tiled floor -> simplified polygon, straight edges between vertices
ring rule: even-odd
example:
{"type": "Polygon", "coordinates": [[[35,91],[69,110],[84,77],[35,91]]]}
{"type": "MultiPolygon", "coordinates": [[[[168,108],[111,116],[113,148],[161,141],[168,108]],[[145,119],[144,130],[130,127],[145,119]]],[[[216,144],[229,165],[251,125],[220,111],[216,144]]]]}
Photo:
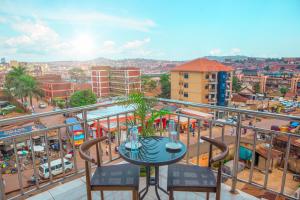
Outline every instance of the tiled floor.
{"type": "MultiPolygon", "coordinates": [[[[28,198],[28,200],[82,200],[86,199],[85,177],[83,177],[61,185],[39,194],[32,197],[28,198]]],[[[222,184],[222,190],[221,199],[228,200],[253,200],[258,199],[248,194],[239,191],[239,194],[235,195],[232,194],[228,191],[230,190],[229,186],[222,184]]],[[[174,192],[175,199],[184,200],[200,200],[205,199],[205,193],[196,193],[178,192],[174,192]]],[[[106,200],[131,200],[131,192],[117,192],[104,192],[106,200]]],[[[164,188],[166,188],[166,181],[167,167],[160,167],[160,185],[164,188]]],[[[149,191],[144,200],[156,200],[155,192],[152,186],[149,191]]],[[[93,192],[93,199],[100,199],[100,192],[93,192]]],[[[160,191],[160,196],[162,200],[167,200],[168,196],[160,191]]],[[[140,183],[142,189],[145,185],[145,178],[141,178],[140,183]]],[[[215,199],[215,196],[212,192],[210,195],[210,199],[215,199]]]]}

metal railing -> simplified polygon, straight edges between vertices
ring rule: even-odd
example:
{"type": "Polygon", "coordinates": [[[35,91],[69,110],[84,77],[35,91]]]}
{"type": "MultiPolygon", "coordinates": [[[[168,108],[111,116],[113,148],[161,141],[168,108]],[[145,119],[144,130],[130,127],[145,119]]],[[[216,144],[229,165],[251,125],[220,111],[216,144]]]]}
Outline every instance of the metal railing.
{"type": "MultiPolygon", "coordinates": [[[[290,155],[291,143],[293,137],[300,138],[299,135],[290,133],[271,130],[258,127],[252,125],[248,126],[242,123],[242,119],[244,115],[250,115],[256,117],[263,117],[280,119],[288,121],[300,121],[300,117],[296,116],[262,112],[203,104],[166,99],[158,99],[159,102],[165,104],[175,104],[204,109],[213,110],[220,113],[220,111],[238,116],[236,123],[230,123],[217,121],[213,119],[204,119],[200,117],[178,113],[172,113],[165,117],[168,119],[177,119],[179,139],[185,137],[187,147],[188,151],[184,160],[187,164],[199,164],[201,146],[200,142],[191,145],[191,132],[190,127],[194,122],[193,137],[195,133],[198,142],[202,133],[201,128],[206,121],[209,137],[215,137],[215,129],[214,124],[221,123],[221,140],[225,141],[225,133],[226,127],[234,127],[234,133],[233,135],[234,139],[233,150],[234,148],[233,169],[232,174],[222,174],[232,179],[231,186],[231,191],[235,193],[238,182],[246,183],[265,190],[291,198],[297,198],[285,193],[286,180],[288,171],[288,163],[290,155]],[[269,176],[270,171],[265,169],[265,176],[264,181],[261,185],[253,181],[255,169],[255,153],[258,142],[257,136],[262,134],[269,137],[268,141],[269,145],[266,162],[266,169],[269,169],[271,162],[271,156],[273,147],[273,139],[277,136],[284,135],[288,137],[287,142],[287,150],[284,154],[284,158],[280,190],[277,191],[268,186],[269,176]],[[238,177],[239,153],[242,137],[242,130],[253,130],[252,157],[251,164],[249,170],[249,178],[246,180],[238,177]],[[181,129],[180,125],[181,119],[185,119],[186,127],[181,129]],[[191,150],[193,145],[196,146],[196,156],[191,150]],[[196,158],[197,162],[192,162],[192,158],[196,158]],[[189,134],[180,134],[180,132],[184,132],[189,134]]],[[[112,149],[117,146],[122,142],[122,136],[128,135],[129,121],[134,117],[132,112],[125,112],[112,115],[102,116],[98,118],[88,119],[87,117],[88,111],[102,107],[106,107],[115,103],[111,102],[105,103],[42,113],[0,120],[0,127],[13,124],[20,122],[31,120],[37,120],[41,118],[68,113],[81,113],[82,117],[77,123],[67,124],[59,124],[39,130],[31,131],[21,135],[15,135],[1,138],[1,142],[10,142],[13,147],[17,172],[18,186],[17,191],[5,191],[5,186],[9,183],[4,184],[4,179],[11,175],[3,175],[0,173],[0,199],[15,199],[31,193],[48,187],[72,177],[80,175],[84,172],[84,166],[82,166],[74,142],[74,135],[70,134],[68,139],[69,149],[73,151],[73,157],[71,160],[75,168],[70,172],[65,171],[64,157],[66,153],[64,150],[64,140],[62,136],[63,129],[67,129],[73,133],[73,125],[81,125],[86,139],[91,138],[89,125],[91,121],[96,123],[96,133],[100,134],[100,124],[106,126],[106,134],[109,138],[106,149],[106,155],[102,160],[107,163],[120,158],[112,149]],[[33,175],[37,178],[39,171],[36,164],[37,158],[33,145],[33,136],[39,136],[44,139],[45,147],[45,152],[47,159],[48,166],[50,166],[53,150],[50,149],[49,140],[52,131],[55,131],[55,136],[58,140],[59,150],[57,159],[61,159],[63,174],[58,176],[53,176],[51,167],[49,167],[49,179],[43,180],[36,179],[35,183],[28,186],[24,182],[24,175],[21,158],[18,154],[17,142],[23,137],[25,141],[29,141],[33,175]],[[111,127],[115,127],[115,136],[111,131],[111,127]]],[[[157,134],[161,136],[166,136],[162,121],[160,117],[157,130],[157,134]]]]}

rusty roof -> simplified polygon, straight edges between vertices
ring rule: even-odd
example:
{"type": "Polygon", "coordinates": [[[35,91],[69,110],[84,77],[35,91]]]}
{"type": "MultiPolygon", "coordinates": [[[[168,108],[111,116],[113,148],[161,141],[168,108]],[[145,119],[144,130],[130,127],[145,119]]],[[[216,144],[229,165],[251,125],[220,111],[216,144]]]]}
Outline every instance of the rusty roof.
{"type": "Polygon", "coordinates": [[[226,72],[233,71],[233,69],[231,66],[227,66],[219,62],[214,60],[210,60],[205,58],[200,58],[188,62],[181,65],[177,66],[170,71],[178,71],[197,72],[215,72],[224,71],[226,72]]]}

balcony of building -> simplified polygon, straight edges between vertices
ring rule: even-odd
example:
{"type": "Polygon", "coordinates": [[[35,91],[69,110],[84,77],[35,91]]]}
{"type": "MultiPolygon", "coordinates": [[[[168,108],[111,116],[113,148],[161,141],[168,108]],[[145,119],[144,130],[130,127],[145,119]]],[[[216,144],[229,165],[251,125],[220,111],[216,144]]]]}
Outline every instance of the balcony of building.
{"type": "MultiPolygon", "coordinates": [[[[187,147],[187,153],[181,162],[201,166],[207,162],[208,145],[200,140],[200,136],[207,136],[224,142],[230,147],[230,155],[226,160],[223,176],[221,199],[254,199],[258,198],[275,199],[279,196],[283,198],[297,199],[296,195],[299,184],[298,180],[299,166],[297,161],[299,157],[299,135],[281,131],[272,130],[262,126],[266,124],[268,120],[281,120],[280,123],[288,123],[292,121],[300,121],[300,117],[289,115],[285,115],[209,105],[174,100],[158,99],[160,106],[176,105],[207,109],[225,113],[224,116],[230,116],[236,120],[230,121],[226,120],[222,121],[211,118],[204,118],[200,116],[172,112],[163,118],[157,119],[154,125],[158,136],[169,136],[164,123],[172,118],[177,120],[177,126],[180,139],[187,147]],[[264,120],[260,123],[249,124],[247,118],[264,120]]],[[[101,146],[105,149],[102,162],[106,165],[118,164],[124,162],[116,151],[116,147],[125,140],[129,129],[128,120],[133,118],[132,110],[125,110],[118,112],[105,113],[100,116],[91,116],[91,111],[113,105],[113,101],[89,106],[42,113],[7,119],[0,120],[0,126],[3,127],[30,120],[36,120],[56,115],[66,114],[78,117],[78,121],[70,124],[58,124],[54,126],[40,129],[34,129],[22,134],[18,133],[0,137],[1,145],[6,144],[14,154],[5,162],[12,166],[9,173],[0,173],[0,189],[1,199],[86,199],[84,171],[84,161],[79,157],[77,145],[74,141],[73,126],[78,125],[82,126],[83,133],[86,139],[95,136],[102,129],[102,134],[109,137],[108,143],[101,146]],[[33,181],[32,177],[39,177],[39,166],[41,162],[47,163],[51,161],[66,158],[73,164],[73,168],[60,174],[33,181]],[[43,153],[29,150],[35,148],[39,143],[44,149],[43,153]],[[21,145],[27,145],[30,149],[25,149],[21,145]]],[[[175,192],[175,199],[205,199],[205,194],[199,193],[175,192]]],[[[105,199],[131,199],[131,192],[105,192],[105,199]]],[[[162,166],[160,172],[160,181],[162,188],[166,187],[167,174],[168,166],[162,166]]],[[[152,188],[145,199],[155,199],[155,192],[152,188]]],[[[145,185],[145,178],[140,177],[140,189],[145,185]]],[[[160,193],[161,199],[169,199],[165,193],[160,193]]],[[[100,193],[96,192],[92,195],[99,200],[100,193]]],[[[270,127],[275,121],[268,121],[270,127]]],[[[212,193],[210,199],[215,199],[212,193]]],[[[91,156],[96,152],[91,151],[91,156]]]]}

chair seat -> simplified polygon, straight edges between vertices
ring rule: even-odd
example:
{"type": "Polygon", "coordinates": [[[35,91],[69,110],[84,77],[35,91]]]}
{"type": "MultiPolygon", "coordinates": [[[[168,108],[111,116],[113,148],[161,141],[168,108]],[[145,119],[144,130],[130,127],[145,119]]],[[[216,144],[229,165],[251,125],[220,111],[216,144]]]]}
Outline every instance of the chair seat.
{"type": "Polygon", "coordinates": [[[114,165],[97,167],[91,179],[91,184],[92,190],[94,186],[95,187],[130,187],[138,189],[139,183],[139,177],[140,169],[138,166],[130,164],[121,164],[119,165],[114,165]]]}
{"type": "Polygon", "coordinates": [[[212,188],[210,189],[216,188],[217,184],[216,183],[216,178],[213,171],[212,172],[211,168],[192,165],[176,164],[172,165],[170,165],[168,169],[168,177],[167,186],[168,190],[173,188],[173,190],[177,188],[189,190],[194,190],[198,188],[212,188]]]}

